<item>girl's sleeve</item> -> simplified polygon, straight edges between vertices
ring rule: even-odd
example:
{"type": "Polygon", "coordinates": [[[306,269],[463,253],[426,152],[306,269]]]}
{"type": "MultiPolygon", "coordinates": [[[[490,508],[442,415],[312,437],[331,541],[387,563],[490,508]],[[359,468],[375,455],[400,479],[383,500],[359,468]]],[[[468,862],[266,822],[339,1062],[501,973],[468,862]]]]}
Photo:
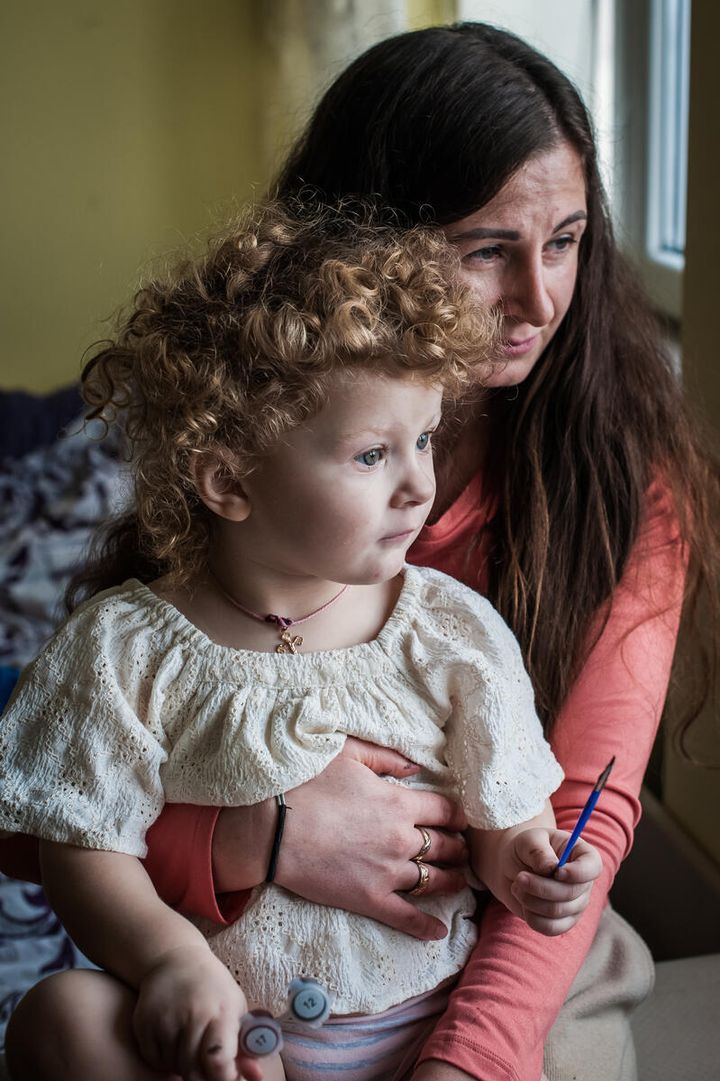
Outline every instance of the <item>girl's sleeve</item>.
{"type": "Polygon", "coordinates": [[[22,674],[0,724],[0,830],[96,849],[144,856],[146,830],[160,812],[164,800],[159,771],[167,756],[163,733],[151,701],[160,699],[158,679],[147,684],[148,642],[124,616],[121,603],[110,598],[78,610],[22,674]]]}
{"type": "Polygon", "coordinates": [[[438,666],[448,680],[454,710],[446,729],[445,753],[469,826],[479,830],[499,830],[520,824],[541,812],[548,798],[562,782],[563,773],[543,733],[534,705],[534,693],[517,640],[497,611],[483,598],[454,582],[454,591],[468,601],[464,613],[456,597],[452,641],[445,641],[444,656],[440,654],[438,666]]]}
{"type": "Polygon", "coordinates": [[[590,904],[574,929],[557,939],[539,935],[492,899],[483,917],[480,938],[445,1013],[424,1048],[421,1059],[442,1059],[481,1081],[537,1081],[541,1073],[544,1042],[591,945],[617,869],[629,851],[640,812],[639,793],[666,696],[683,598],[686,561],[667,493],[658,484],[649,492],[646,522],[612,602],[609,617],[552,731],[552,746],[566,776],[552,800],[559,828],[571,831],[597,777],[614,754],[616,767],[582,835],[602,853],[604,871],[593,887],[590,904]]]}

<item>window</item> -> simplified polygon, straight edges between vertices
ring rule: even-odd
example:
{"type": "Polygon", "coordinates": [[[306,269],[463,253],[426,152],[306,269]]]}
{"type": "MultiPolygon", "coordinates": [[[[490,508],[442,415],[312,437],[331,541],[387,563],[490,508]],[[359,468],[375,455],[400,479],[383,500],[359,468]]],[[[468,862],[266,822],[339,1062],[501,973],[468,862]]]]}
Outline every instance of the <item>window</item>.
{"type": "Polygon", "coordinates": [[[650,30],[650,67],[648,120],[649,168],[647,190],[648,209],[647,226],[647,254],[650,259],[676,270],[682,270],[684,262],[687,182],[690,0],[653,0],[651,7],[650,30]]]}
{"type": "Polygon", "coordinates": [[[657,307],[678,321],[682,314],[682,278],[685,240],[689,82],[690,0],[636,0],[630,5],[617,0],[617,51],[616,100],[618,193],[617,214],[621,241],[641,272],[649,292],[657,307]]]}

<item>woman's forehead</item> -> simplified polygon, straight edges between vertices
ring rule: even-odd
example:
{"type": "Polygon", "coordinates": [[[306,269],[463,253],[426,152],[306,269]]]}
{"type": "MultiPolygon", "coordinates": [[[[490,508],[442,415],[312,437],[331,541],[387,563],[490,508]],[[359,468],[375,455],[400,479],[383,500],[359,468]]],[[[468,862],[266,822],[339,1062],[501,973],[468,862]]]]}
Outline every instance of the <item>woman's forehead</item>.
{"type": "MultiPolygon", "coordinates": [[[[583,218],[587,208],[585,175],[581,160],[577,152],[565,142],[558,146],[543,152],[524,164],[486,205],[464,218],[446,227],[445,233],[453,243],[475,231],[478,239],[482,239],[482,230],[489,230],[488,234],[497,237],[499,231],[523,234],[530,228],[537,226],[550,233],[583,218]]],[[[520,239],[509,235],[507,239],[520,239]]]]}

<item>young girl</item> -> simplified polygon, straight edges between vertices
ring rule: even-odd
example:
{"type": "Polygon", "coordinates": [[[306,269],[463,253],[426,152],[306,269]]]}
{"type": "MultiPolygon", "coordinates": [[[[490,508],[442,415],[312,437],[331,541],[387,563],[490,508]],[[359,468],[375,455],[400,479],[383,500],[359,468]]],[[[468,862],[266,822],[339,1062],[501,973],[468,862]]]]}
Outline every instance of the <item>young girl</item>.
{"type": "MultiPolygon", "coordinates": [[[[84,385],[92,416],[122,417],[134,454],[137,518],[146,555],[157,571],[149,586],[134,578],[93,598],[79,608],[24,675],[2,725],[0,827],[40,836],[43,878],[51,900],[82,949],[138,995],[130,1028],[123,986],[106,974],[76,973],[74,994],[56,1010],[42,1077],[149,1078],[154,1070],[219,1081],[260,1077],[258,1065],[237,1056],[238,1025],[248,1003],[281,1013],[291,977],[318,978],[334,996],[335,1042],[350,1050],[343,1077],[404,1077],[458,975],[476,940],[471,890],[427,897],[426,835],[408,869],[406,891],[446,926],[444,938],[422,942],[362,916],[304,901],[272,884],[286,810],[282,795],[320,773],[353,736],[391,747],[420,765],[407,783],[461,796],[474,872],[514,913],[545,934],[559,934],[577,922],[601,865],[596,851],[580,842],[561,877],[575,885],[574,897],[542,917],[522,907],[513,894],[522,871],[551,875],[566,834],[556,830],[548,801],[563,774],[544,739],[516,640],[487,601],[440,572],[410,567],[403,562],[434,501],[432,438],[440,423],[443,397],[465,391],[487,371],[488,322],[458,278],[456,256],[440,237],[418,230],[406,234],[329,209],[298,217],[276,205],[219,241],[204,259],[142,289],[118,337],[85,368],[84,385]],[[161,903],[142,867],[146,830],[168,800],[225,805],[257,803],[278,798],[278,826],[265,885],[256,889],[242,917],[226,929],[191,924],[161,903]]],[[[266,1077],[313,1078],[322,1059],[306,1039],[290,1039],[282,1060],[265,1065],[266,1077]]]]}

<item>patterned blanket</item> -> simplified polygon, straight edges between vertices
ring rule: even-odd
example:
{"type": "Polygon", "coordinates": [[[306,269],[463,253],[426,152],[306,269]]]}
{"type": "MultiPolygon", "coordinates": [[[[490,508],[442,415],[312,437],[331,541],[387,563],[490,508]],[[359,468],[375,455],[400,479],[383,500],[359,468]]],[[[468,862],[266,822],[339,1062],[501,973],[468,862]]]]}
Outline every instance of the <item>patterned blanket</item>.
{"type": "Polygon", "coordinates": [[[23,994],[40,979],[55,972],[72,967],[93,967],[70,940],[56,916],[49,908],[40,886],[19,882],[0,875],[0,1049],[4,1048],[4,1033],[10,1015],[23,994]]]}
{"type": "MultiPolygon", "coordinates": [[[[80,561],[95,527],[109,515],[120,509],[128,497],[127,475],[117,438],[99,441],[97,430],[86,432],[77,421],[61,439],[0,462],[0,666],[0,709],[8,697],[18,669],[31,660],[47,640],[63,615],[62,596],[70,577],[80,561]]],[[[69,939],[38,886],[14,881],[0,874],[0,1051],[4,1045],[4,1033],[8,1018],[21,995],[41,977],[64,968],[89,965],[69,939]]]]}
{"type": "Polygon", "coordinates": [[[99,440],[97,430],[86,432],[78,421],[62,439],[17,458],[0,462],[0,664],[22,666],[29,662],[49,638],[63,614],[62,599],[65,587],[83,555],[94,528],[122,505],[127,498],[127,472],[121,460],[117,437],[99,440]]]}

